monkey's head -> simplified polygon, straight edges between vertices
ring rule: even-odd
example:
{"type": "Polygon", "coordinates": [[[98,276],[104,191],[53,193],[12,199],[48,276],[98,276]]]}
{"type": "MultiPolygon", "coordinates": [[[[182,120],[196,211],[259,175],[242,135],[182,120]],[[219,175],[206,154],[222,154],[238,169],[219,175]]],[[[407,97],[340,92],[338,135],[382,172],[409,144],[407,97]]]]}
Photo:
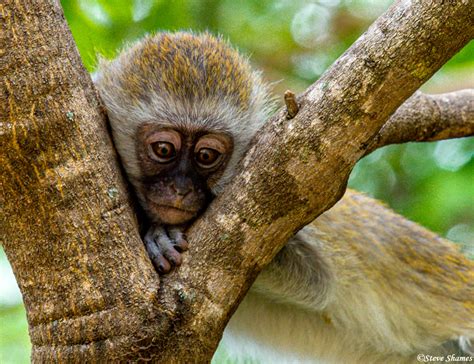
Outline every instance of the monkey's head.
{"type": "Polygon", "coordinates": [[[123,52],[113,61],[101,61],[95,79],[98,90],[107,109],[112,128],[114,141],[128,175],[146,212],[156,222],[173,225],[182,224],[196,217],[234,174],[236,164],[240,159],[252,137],[266,119],[269,105],[267,88],[256,71],[252,70],[247,60],[222,40],[207,34],[161,33],[147,37],[123,52]]]}

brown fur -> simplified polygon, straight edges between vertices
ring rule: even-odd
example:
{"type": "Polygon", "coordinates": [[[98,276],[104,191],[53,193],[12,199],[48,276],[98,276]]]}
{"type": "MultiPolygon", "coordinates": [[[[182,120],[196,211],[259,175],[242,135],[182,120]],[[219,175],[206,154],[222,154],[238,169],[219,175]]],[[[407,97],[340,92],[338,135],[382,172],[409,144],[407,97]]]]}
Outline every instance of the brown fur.
{"type": "Polygon", "coordinates": [[[252,72],[248,63],[242,61],[242,57],[222,40],[205,33],[198,36],[188,33],[160,33],[152,37],[147,37],[120,55],[118,61],[122,63],[121,68],[120,81],[123,91],[133,100],[148,100],[151,94],[156,92],[165,93],[186,103],[193,103],[208,98],[216,98],[229,101],[244,110],[248,109],[252,88],[252,72]]]}

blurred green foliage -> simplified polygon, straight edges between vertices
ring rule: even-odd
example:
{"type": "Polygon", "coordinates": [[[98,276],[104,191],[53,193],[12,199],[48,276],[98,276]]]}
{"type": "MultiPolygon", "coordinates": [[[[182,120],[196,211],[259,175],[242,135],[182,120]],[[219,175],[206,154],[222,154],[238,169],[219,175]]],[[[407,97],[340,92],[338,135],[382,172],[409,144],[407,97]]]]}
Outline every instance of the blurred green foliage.
{"type": "Polygon", "coordinates": [[[30,350],[31,346],[27,330],[27,323],[25,317],[26,314],[23,305],[17,305],[13,306],[0,306],[0,363],[4,364],[29,363],[30,350]]]}
{"type": "MultiPolygon", "coordinates": [[[[317,79],[324,71],[392,2],[387,0],[249,0],[245,1],[225,0],[113,0],[62,0],[62,5],[84,63],[89,71],[93,71],[99,54],[107,58],[113,57],[120,48],[146,34],[163,30],[178,30],[209,31],[221,34],[242,51],[250,56],[253,63],[262,70],[268,81],[274,82],[274,93],[281,96],[286,88],[299,92],[317,79]]],[[[468,254],[474,255],[474,138],[433,143],[411,144],[384,148],[375,152],[358,163],[350,178],[350,186],[384,201],[398,212],[437,232],[461,243],[468,254]]],[[[0,363],[28,363],[29,348],[24,309],[20,306],[4,306],[0,300],[0,363]]],[[[474,86],[474,42],[471,42],[423,87],[427,92],[443,92],[474,86]]],[[[230,362],[221,351],[217,362],[230,362]]]]}

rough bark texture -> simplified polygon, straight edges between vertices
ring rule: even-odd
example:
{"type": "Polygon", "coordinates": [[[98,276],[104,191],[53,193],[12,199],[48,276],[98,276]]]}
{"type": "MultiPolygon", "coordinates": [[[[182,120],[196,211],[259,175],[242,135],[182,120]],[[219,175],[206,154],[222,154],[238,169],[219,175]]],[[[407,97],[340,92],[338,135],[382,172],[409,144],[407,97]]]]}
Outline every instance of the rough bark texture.
{"type": "Polygon", "coordinates": [[[1,240],[19,282],[27,310],[35,362],[100,362],[120,358],[189,362],[203,362],[211,358],[227,320],[257,274],[296,230],[334,204],[342,194],[350,170],[389,115],[444,63],[473,36],[472,8],[467,2],[399,2],[377,21],[335,64],[325,75],[300,98],[301,109],[294,119],[288,121],[284,111],[275,116],[242,164],[243,172],[190,231],[191,249],[181,269],[163,279],[161,286],[142,246],[104,122],[90,79],[84,70],[58,4],[45,1],[7,1],[0,5],[1,134],[1,240]]]}
{"type": "Polygon", "coordinates": [[[392,115],[372,141],[367,149],[366,155],[376,149],[386,145],[403,143],[413,141],[433,141],[474,135],[474,89],[467,89],[460,91],[435,95],[429,95],[418,92],[411,97],[392,115]]]}
{"type": "Polygon", "coordinates": [[[59,4],[48,1],[7,1],[0,4],[0,122],[0,240],[16,275],[27,311],[30,336],[33,344],[32,361],[44,363],[53,361],[78,362],[94,357],[98,360],[115,352],[113,346],[123,340],[130,341],[130,335],[142,328],[144,319],[149,319],[150,305],[155,302],[159,281],[150,264],[137,231],[134,215],[106,126],[106,119],[88,74],[83,67],[59,4]]]}

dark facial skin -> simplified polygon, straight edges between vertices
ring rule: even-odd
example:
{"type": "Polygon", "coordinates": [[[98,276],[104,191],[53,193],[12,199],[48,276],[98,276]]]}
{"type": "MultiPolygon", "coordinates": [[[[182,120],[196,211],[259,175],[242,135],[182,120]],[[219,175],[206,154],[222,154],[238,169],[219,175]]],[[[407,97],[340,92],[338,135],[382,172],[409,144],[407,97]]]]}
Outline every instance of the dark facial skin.
{"type": "Polygon", "coordinates": [[[221,133],[211,133],[204,130],[193,131],[164,128],[151,124],[142,127],[139,131],[137,149],[143,175],[141,192],[146,200],[146,209],[153,221],[169,225],[177,225],[186,223],[198,215],[212,199],[212,195],[210,191],[209,180],[215,180],[217,175],[222,175],[232,151],[232,139],[228,135],[221,133]]]}
{"type": "Polygon", "coordinates": [[[176,128],[164,127],[154,124],[144,124],[138,131],[136,149],[143,177],[139,187],[142,196],[145,210],[151,220],[152,224],[144,238],[145,245],[154,265],[160,273],[167,273],[173,267],[181,264],[181,252],[187,249],[187,242],[182,232],[186,226],[190,222],[204,210],[213,197],[211,191],[212,183],[218,180],[224,171],[232,152],[233,146],[232,138],[228,134],[203,130],[188,130],[176,128]]]}

